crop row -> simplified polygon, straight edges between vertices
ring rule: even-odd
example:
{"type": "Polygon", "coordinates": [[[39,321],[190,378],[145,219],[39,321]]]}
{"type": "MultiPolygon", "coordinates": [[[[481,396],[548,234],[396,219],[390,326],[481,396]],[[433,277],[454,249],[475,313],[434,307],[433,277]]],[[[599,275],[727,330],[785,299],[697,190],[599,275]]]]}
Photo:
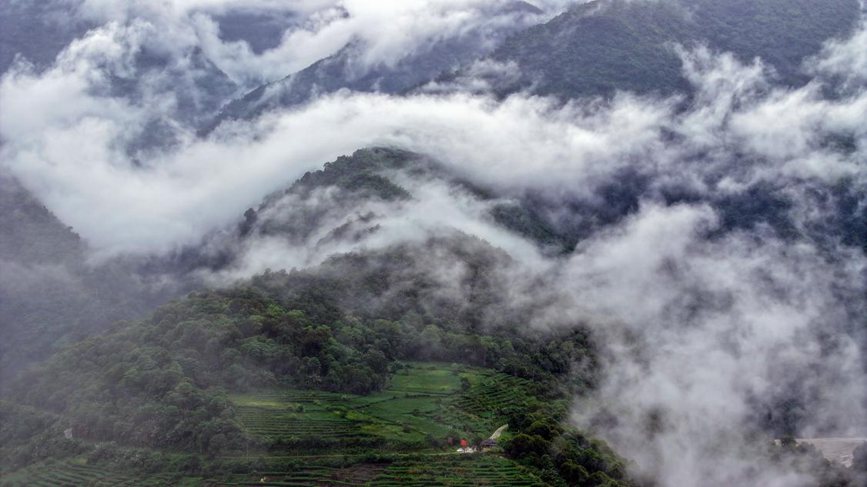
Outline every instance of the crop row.
{"type": "Polygon", "coordinates": [[[400,461],[387,465],[363,464],[348,468],[326,467],[294,467],[288,471],[277,471],[263,472],[253,475],[234,475],[217,480],[208,481],[209,485],[230,486],[353,486],[387,487],[398,486],[429,486],[433,485],[452,486],[506,485],[515,486],[539,486],[544,485],[540,480],[516,464],[502,457],[490,456],[457,457],[459,456],[431,456],[425,459],[400,461]],[[359,475],[352,474],[360,471],[359,475]]]}
{"type": "Polygon", "coordinates": [[[515,405],[523,405],[527,403],[530,397],[527,393],[527,382],[521,379],[503,375],[496,375],[483,379],[481,383],[463,394],[455,401],[455,405],[464,410],[478,414],[489,414],[501,409],[506,406],[515,405]]]}
{"type": "Polygon", "coordinates": [[[64,462],[59,464],[34,466],[28,469],[0,482],[3,487],[33,486],[38,487],[77,487],[81,486],[106,487],[130,487],[134,486],[153,487],[172,484],[167,475],[152,476],[144,480],[86,465],[69,462],[64,462]]]}

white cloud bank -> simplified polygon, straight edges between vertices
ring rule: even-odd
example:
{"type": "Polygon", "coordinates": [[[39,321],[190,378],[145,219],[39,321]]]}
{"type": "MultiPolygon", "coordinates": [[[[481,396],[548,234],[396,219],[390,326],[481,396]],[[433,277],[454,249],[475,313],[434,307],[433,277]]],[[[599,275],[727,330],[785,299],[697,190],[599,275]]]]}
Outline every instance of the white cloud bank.
{"type": "MultiPolygon", "coordinates": [[[[462,94],[399,97],[341,92],[289,111],[272,113],[254,122],[224,126],[207,139],[197,138],[172,117],[173,95],[158,84],[139,101],[117,97],[111,93],[110,75],[132,69],[129,55],[154,38],[153,21],[110,22],[69,47],[51,69],[37,73],[18,68],[0,82],[0,162],[102,254],[163,252],[196,241],[209,231],[228,224],[265,195],[339,155],[370,145],[388,144],[430,154],[465,177],[509,195],[535,190],[551,198],[593,197],[596,188],[626,168],[648,176],[652,186],[678,185],[700,194],[727,194],[760,180],[789,184],[795,198],[810,184],[833,184],[846,178],[864,193],[867,152],[867,91],[853,88],[838,98],[826,98],[818,81],[795,91],[768,84],[761,64],[743,65],[730,56],[702,50],[684,53],[686,74],[699,93],[691,107],[679,111],[678,100],[641,98],[623,93],[610,101],[586,100],[563,105],[520,93],[500,102],[486,96],[462,94]],[[156,117],[179,124],[177,145],[133,161],[125,147],[156,117]],[[827,142],[836,137],[853,141],[844,152],[827,142]]],[[[865,424],[863,357],[843,332],[829,345],[820,332],[851,322],[850,309],[863,301],[865,264],[863,252],[839,247],[831,260],[812,244],[784,242],[760,229],[707,240],[705,233],[718,227],[718,214],[703,204],[665,206],[649,200],[635,216],[584,241],[569,259],[526,266],[539,274],[558,269],[548,281],[560,305],[538,319],[540,327],[582,320],[595,327],[607,345],[607,373],[593,404],[579,404],[575,419],[590,425],[605,409],[622,419],[598,432],[639,463],[639,471],[667,485],[731,485],[748,481],[763,485],[797,485],[802,481],[749,455],[746,434],[758,398],[776,395],[780,385],[799,385],[810,400],[811,425],[818,432],[865,424]],[[659,413],[660,428],[647,428],[650,413],[659,413]]],[[[419,187],[422,197],[399,213],[386,215],[387,230],[366,243],[380,245],[416,237],[416,230],[442,227],[459,220],[462,229],[501,244],[515,257],[534,256],[524,243],[483,223],[477,202],[456,200],[441,188],[419,187]],[[408,231],[396,223],[409,215],[421,220],[408,231]]],[[[190,12],[226,7],[227,2],[167,3],[150,15],[140,5],[87,2],[93,13],[104,7],[112,18],[164,15],[193,22],[171,32],[208,38],[208,21],[190,12]]],[[[284,37],[285,49],[308,42],[331,50],[365,29],[339,27],[349,21],[337,15],[284,37]]],[[[812,64],[820,74],[858,81],[862,51],[841,41],[812,64]]],[[[224,44],[210,54],[221,69],[269,78],[267,59],[224,44]]],[[[414,42],[396,47],[373,32],[370,55],[389,60],[414,42]]],[[[249,253],[249,269],[276,265],[267,258],[287,249],[264,246],[249,253]]],[[[384,12],[375,2],[343,2],[343,8],[363,11],[373,26],[384,12]]],[[[795,202],[795,221],[821,221],[825,214],[795,202]]],[[[435,29],[461,28],[461,16],[434,15],[435,29]]],[[[337,4],[313,1],[296,4],[317,16],[337,4]]],[[[301,54],[273,54],[291,63],[278,69],[294,69],[307,61],[301,54]]],[[[425,31],[410,20],[389,33],[425,31]]],[[[481,2],[456,1],[438,5],[475,5],[481,2]]],[[[310,256],[298,254],[292,262],[310,262],[310,256]]],[[[394,6],[414,19],[412,7],[394,6]]]]}
{"type": "Polygon", "coordinates": [[[594,327],[606,349],[605,378],[591,401],[577,404],[573,412],[579,424],[595,427],[620,452],[637,462],[639,473],[669,485],[752,485],[783,486],[812,485],[810,479],[794,476],[782,465],[773,466],[761,452],[761,442],[751,435],[771,399],[794,393],[804,418],[801,435],[864,435],[867,383],[858,344],[844,331],[859,290],[863,290],[867,261],[859,251],[841,251],[841,262],[831,263],[810,245],[790,244],[772,238],[736,233],[710,243],[703,234],[718,224],[714,211],[702,206],[657,207],[648,205],[621,226],[583,242],[558,283],[572,296],[572,305],[560,305],[594,327]]]}
{"type": "MultiPolygon", "coordinates": [[[[280,79],[336,52],[352,41],[364,45],[363,54],[358,60],[360,68],[379,64],[390,65],[433,42],[475,29],[483,31],[496,29],[499,24],[515,21],[517,17],[507,8],[516,2],[509,0],[311,0],[284,2],[269,0],[165,0],[157,2],[102,0],[67,0],[81,17],[98,23],[111,22],[127,23],[144,21],[157,26],[167,46],[179,50],[198,46],[212,62],[239,84],[249,89],[259,84],[280,79]],[[256,54],[247,43],[242,41],[225,41],[220,35],[218,16],[234,12],[251,12],[268,15],[280,14],[292,16],[297,21],[287,22],[279,44],[256,54]]],[[[545,13],[539,20],[558,12],[572,1],[566,0],[538,0],[529,3],[542,9],[545,13]]]]}
{"type": "Polygon", "coordinates": [[[210,229],[229,223],[265,195],[337,156],[372,144],[390,144],[433,155],[470,179],[511,193],[533,189],[558,196],[587,196],[619,170],[627,167],[652,176],[657,184],[678,183],[702,192],[735,190],[760,178],[773,181],[783,178],[829,182],[845,177],[864,182],[867,127],[867,93],[861,92],[839,99],[825,99],[815,84],[799,90],[764,89],[760,66],[742,66],[728,55],[714,56],[704,50],[686,54],[688,76],[699,88],[697,103],[685,112],[677,112],[675,100],[642,99],[623,93],[610,102],[581,101],[561,106],[542,98],[516,94],[501,103],[486,97],[460,94],[402,97],[344,92],[322,98],[298,109],[270,114],[253,123],[230,126],[203,140],[180,128],[181,140],[175,148],[131,161],[126,145],[147,130],[146,121],[171,117],[172,94],[159,91],[138,102],[112,96],[109,92],[110,75],[130,68],[129,55],[149,33],[149,26],[135,23],[128,26],[110,25],[73,44],[59,58],[56,67],[41,73],[18,71],[8,74],[0,85],[2,164],[41,196],[50,209],[80,232],[95,248],[106,253],[164,251],[179,244],[190,244],[210,229]],[[826,146],[829,136],[851,136],[858,144],[847,154],[826,146]],[[753,164],[731,167],[735,156],[752,158],[753,164]]]}

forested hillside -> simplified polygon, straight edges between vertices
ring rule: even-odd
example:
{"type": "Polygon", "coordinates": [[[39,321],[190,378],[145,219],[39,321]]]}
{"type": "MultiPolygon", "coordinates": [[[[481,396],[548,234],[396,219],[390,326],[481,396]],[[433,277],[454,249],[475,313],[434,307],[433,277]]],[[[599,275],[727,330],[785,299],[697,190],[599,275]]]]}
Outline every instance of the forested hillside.
{"type": "MultiPolygon", "coordinates": [[[[510,387],[526,388],[526,403],[489,404],[484,395],[455,407],[489,418],[485,425],[507,421],[518,433],[527,428],[527,438],[518,435],[506,451],[556,484],[581,475],[625,480],[619,461],[603,446],[558,426],[565,410],[545,407],[545,401],[562,398],[565,393],[581,390],[580,382],[568,379],[592,380],[593,348],[586,335],[574,332],[554,335],[528,335],[515,328],[471,331],[447,314],[422,316],[399,307],[382,306],[380,318],[367,317],[372,311],[337,305],[345,278],[292,275],[265,275],[251,280],[249,287],[220,292],[198,293],[164,307],[143,323],[119,324],[114,331],[73,346],[14,382],[3,399],[3,468],[25,465],[44,458],[90,455],[99,466],[99,443],[113,441],[122,448],[180,449],[210,457],[288,447],[282,437],[258,436],[247,429],[243,409],[226,394],[287,387],[367,395],[388,386],[404,360],[426,360],[484,367],[531,381],[510,387]],[[551,465],[522,451],[551,441],[574,445],[551,465]],[[580,376],[572,375],[574,363],[588,364],[580,376]],[[62,432],[69,427],[71,439],[64,439],[62,432]]],[[[447,439],[429,433],[422,439],[348,439],[334,443],[314,438],[301,443],[291,439],[293,447],[363,450],[423,449],[442,447],[447,439]]],[[[202,473],[198,463],[180,467],[154,461],[153,467],[186,474],[202,473]]],[[[142,469],[116,451],[101,463],[142,469]]],[[[374,298],[378,286],[373,280],[364,291],[374,298]]]]}
{"type": "Polygon", "coordinates": [[[483,10],[487,22],[478,28],[465,31],[437,40],[395,63],[370,64],[361,60],[366,47],[358,41],[352,41],[337,52],[279,80],[260,86],[227,104],[216,118],[203,128],[206,133],[224,121],[252,119],[270,110],[294,106],[308,102],[318,97],[346,89],[363,92],[401,93],[429,81],[443,72],[456,69],[489,52],[507,36],[533,23],[543,13],[530,3],[518,0],[507,0],[483,10]]]}
{"type": "Polygon", "coordinates": [[[530,28],[509,38],[490,56],[497,61],[516,63],[521,74],[518,79],[494,83],[496,92],[507,93],[519,89],[530,89],[536,93],[571,98],[592,95],[611,95],[616,90],[644,93],[670,94],[689,90],[690,86],[683,76],[676,45],[688,49],[698,45],[705,45],[714,51],[731,52],[747,63],[759,58],[775,69],[781,83],[794,86],[806,83],[809,79],[801,64],[810,56],[818,54],[824,42],[830,38],[844,37],[854,29],[859,9],[858,0],[764,0],[637,2],[625,0],[601,0],[578,5],[548,23],[530,28]]]}
{"type": "Polygon", "coordinates": [[[0,343],[0,383],[4,383],[24,366],[47,357],[62,346],[101,331],[116,320],[143,316],[156,306],[178,291],[174,283],[159,283],[159,278],[152,279],[136,273],[137,263],[118,260],[100,263],[89,262],[87,244],[70,228],[64,225],[31,194],[12,178],[0,176],[0,262],[0,330],[4,338],[0,343]]]}

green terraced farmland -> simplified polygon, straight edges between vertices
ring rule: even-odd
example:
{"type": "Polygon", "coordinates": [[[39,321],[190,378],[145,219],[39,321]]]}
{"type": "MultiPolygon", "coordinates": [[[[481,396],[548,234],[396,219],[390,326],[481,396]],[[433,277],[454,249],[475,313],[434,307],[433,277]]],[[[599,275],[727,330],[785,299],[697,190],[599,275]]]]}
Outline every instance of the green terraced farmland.
{"type": "Polygon", "coordinates": [[[385,390],[366,396],[291,389],[271,390],[231,396],[241,423],[246,430],[271,442],[274,448],[329,448],[369,446],[418,449],[431,447],[431,438],[442,441],[449,437],[485,437],[502,424],[499,411],[508,406],[525,406],[531,398],[527,391],[529,382],[488,370],[458,365],[428,363],[411,363],[394,374],[385,390]]]}
{"type": "Polygon", "coordinates": [[[233,475],[205,481],[205,485],[225,487],[234,486],[361,486],[381,487],[414,486],[541,486],[546,485],[523,467],[503,457],[488,454],[458,455],[429,454],[415,456],[410,460],[400,460],[389,463],[362,463],[341,467],[318,465],[295,466],[284,469],[275,469],[255,474],[233,475]]]}
{"type": "Polygon", "coordinates": [[[82,461],[72,460],[67,460],[62,462],[38,464],[0,478],[0,486],[7,487],[79,487],[83,486],[102,487],[156,487],[170,485],[179,485],[183,483],[183,479],[167,474],[150,475],[145,478],[106,470],[88,465],[82,461]]]}
{"type": "Polygon", "coordinates": [[[390,465],[367,485],[379,487],[416,486],[438,485],[447,486],[478,486],[482,485],[499,486],[505,485],[514,486],[541,486],[546,485],[525,469],[510,460],[494,455],[475,454],[443,457],[433,457],[423,461],[397,462],[390,465]]]}
{"type": "Polygon", "coordinates": [[[519,465],[502,457],[488,454],[458,455],[429,454],[416,456],[411,460],[400,460],[389,463],[376,463],[362,462],[346,466],[331,466],[311,459],[307,462],[270,462],[267,470],[255,473],[223,475],[206,479],[174,476],[165,474],[135,476],[106,470],[73,461],[36,465],[3,478],[0,483],[4,487],[32,486],[41,487],[116,487],[200,486],[215,487],[244,486],[297,487],[320,486],[364,486],[379,487],[414,486],[482,486],[486,485],[533,486],[544,485],[539,479],[519,465]]]}
{"type": "Polygon", "coordinates": [[[496,415],[505,408],[511,406],[525,406],[533,400],[531,392],[532,383],[528,380],[489,371],[481,371],[471,382],[471,387],[456,400],[455,405],[465,411],[474,414],[486,417],[496,415]]]}
{"type": "Polygon", "coordinates": [[[513,462],[492,453],[465,455],[455,453],[456,446],[446,446],[445,438],[485,438],[504,422],[501,413],[507,407],[526,407],[532,400],[532,383],[486,369],[439,363],[410,363],[396,372],[384,390],[367,396],[306,390],[274,389],[230,396],[239,421],[248,432],[265,440],[272,451],[262,457],[254,473],[216,475],[206,479],[165,474],[146,477],[102,469],[79,460],[41,464],[7,475],[0,480],[1,486],[151,486],[174,485],[203,486],[281,486],[516,485],[539,485],[538,479],[513,462]],[[372,463],[367,453],[386,454],[372,463]]]}
{"type": "Polygon", "coordinates": [[[340,441],[357,442],[368,438],[356,421],[346,418],[347,414],[341,405],[356,400],[356,396],[312,391],[283,390],[254,394],[237,395],[232,397],[240,421],[248,432],[274,441],[295,442],[303,440],[315,440],[323,443],[340,441]]]}
{"type": "Polygon", "coordinates": [[[337,467],[321,465],[311,465],[286,469],[279,469],[251,474],[241,474],[206,480],[204,485],[217,487],[242,486],[364,486],[384,471],[387,465],[362,463],[346,467],[337,467]]]}

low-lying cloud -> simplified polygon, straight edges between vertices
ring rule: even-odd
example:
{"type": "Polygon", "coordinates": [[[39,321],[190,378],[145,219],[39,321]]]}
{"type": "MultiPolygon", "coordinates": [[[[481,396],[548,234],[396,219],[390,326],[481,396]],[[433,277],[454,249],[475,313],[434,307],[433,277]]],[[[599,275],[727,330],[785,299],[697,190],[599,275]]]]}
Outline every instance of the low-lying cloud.
{"type": "Polygon", "coordinates": [[[253,123],[228,124],[206,140],[179,126],[175,148],[131,159],[127,145],[148,129],[147,121],[171,116],[172,97],[164,92],[140,101],[114,97],[106,90],[112,73],[126,69],[131,27],[114,26],[73,44],[50,70],[40,73],[17,71],[4,77],[0,91],[0,133],[4,165],[44,200],[48,207],[85,237],[97,249],[107,253],[161,251],[194,241],[209,230],[229,223],[264,196],[333,158],[373,144],[395,145],[434,156],[461,175],[505,193],[539,190],[552,198],[590,197],[594,189],[625,168],[650,176],[654,185],[686,187],[701,194],[735,191],[761,180],[832,183],[846,177],[864,183],[867,94],[861,92],[835,99],[825,98],[816,83],[796,91],[768,86],[760,65],[742,65],[728,55],[713,55],[707,49],[685,54],[687,75],[699,90],[695,102],[685,111],[679,110],[677,99],[651,99],[621,93],[612,100],[581,100],[562,105],[548,99],[519,94],[500,101],[485,96],[458,94],[401,97],[343,92],[322,98],[297,109],[270,113],[253,123]],[[855,144],[844,152],[827,141],[846,136],[855,144]]]}
{"type": "Polygon", "coordinates": [[[764,235],[736,233],[709,243],[704,235],[719,223],[712,209],[700,206],[660,207],[649,205],[622,225],[582,243],[560,282],[574,298],[573,310],[580,311],[605,343],[607,372],[593,400],[576,405],[574,413],[579,423],[598,430],[622,453],[638,462],[638,471],[649,478],[664,479],[664,485],[811,485],[810,481],[785,472],[762,456],[753,435],[760,425],[779,435],[828,436],[864,435],[867,400],[863,355],[855,338],[846,333],[847,325],[865,306],[857,296],[863,289],[867,262],[858,250],[840,250],[840,261],[830,262],[813,246],[787,243],[764,235]],[[792,408],[782,415],[774,401],[787,401],[792,408]],[[781,416],[761,424],[772,411],[781,416]]]}
{"type": "MultiPolygon", "coordinates": [[[[195,47],[200,48],[207,58],[242,87],[250,89],[259,84],[283,78],[337,52],[349,43],[358,43],[364,47],[362,56],[356,59],[359,69],[381,64],[390,65],[436,41],[477,29],[495,31],[500,25],[519,20],[520,14],[509,6],[518,3],[507,0],[383,0],[375,2],[360,0],[307,0],[288,2],[265,0],[246,1],[234,0],[175,0],[155,3],[147,2],[100,0],[68,0],[67,3],[77,16],[95,23],[117,22],[122,23],[147,22],[158,28],[165,46],[178,51],[195,47]],[[258,53],[244,40],[224,40],[221,35],[220,17],[238,13],[249,13],[265,16],[279,15],[286,27],[276,45],[258,53]]],[[[565,0],[544,0],[530,3],[544,10],[538,21],[550,16],[572,2],[565,0]]]]}
{"type": "MultiPolygon", "coordinates": [[[[798,417],[773,418],[761,425],[777,433],[794,424],[802,434],[853,434],[867,422],[863,336],[867,263],[862,249],[836,241],[815,242],[805,230],[822,224],[833,210],[822,205],[824,190],[846,182],[856,189],[863,207],[867,170],[867,92],[863,86],[863,28],[847,41],[836,41],[806,66],[817,78],[799,90],[776,86],[761,61],[744,64],[730,55],[701,48],[681,52],[686,77],[696,89],[694,97],[664,99],[621,93],[611,99],[576,100],[565,104],[522,92],[501,100],[479,90],[397,96],[338,92],[295,108],[270,112],[251,122],[229,122],[203,139],[177,115],[178,97],[158,75],[138,87],[133,98],[112,92],[113,77],[137,74],[134,54],[161,35],[147,19],[161,15],[183,24],[167,41],[191,35],[188,45],[201,45],[209,59],[241,86],[297,69],[358,36],[370,35],[366,62],[389,62],[443,32],[473,24],[472,11],[491,2],[469,1],[397,3],[308,1],[292,6],[309,19],[284,36],[282,45],[261,55],[217,38],[214,20],[197,14],[219,12],[236,4],[225,1],[174,2],[163,8],[125,4],[114,7],[94,0],[84,1],[80,11],[116,19],[72,44],[51,68],[39,72],[19,65],[0,82],[0,162],[101,255],[158,254],[196,243],[209,232],[232,225],[249,206],[323,163],[367,145],[392,145],[432,156],[455,174],[508,199],[531,194],[550,201],[594,200],[600,188],[628,170],[648,180],[637,211],[583,239],[569,256],[545,257],[529,242],[499,228],[487,218],[488,203],[435,181],[402,180],[414,198],[394,205],[371,201],[360,213],[374,213],[381,229],[352,241],[329,241],[320,233],[298,244],[267,238],[247,242],[238,265],[221,277],[239,278],[269,268],[315,265],[331,254],[416,240],[448,227],[481,237],[506,250],[517,263],[502,277],[510,282],[523,273],[532,277],[533,287],[512,286],[517,300],[552,302],[531,324],[542,329],[584,322],[600,337],[607,372],[593,397],[576,405],[574,417],[637,462],[636,471],[665,485],[798,485],[805,480],[750,453],[751,435],[775,400],[802,399],[798,417]],[[724,229],[720,212],[709,202],[760,184],[778,187],[792,203],[785,214],[803,234],[785,237],[763,223],[747,229],[724,229]],[[172,144],[154,152],[129,150],[156,119],[171,127],[172,144]],[[394,29],[371,31],[389,7],[403,13],[394,29]],[[674,189],[695,196],[670,205],[666,196],[674,189]],[[419,26],[416,8],[434,14],[430,24],[419,26]],[[286,62],[274,69],[270,55],[286,62]]],[[[346,215],[334,215],[322,228],[341,226],[346,215]]],[[[261,1],[258,7],[280,9],[277,2],[261,1]]],[[[294,211],[291,199],[280,211],[294,211]]],[[[314,195],[328,203],[327,191],[314,195]]]]}

